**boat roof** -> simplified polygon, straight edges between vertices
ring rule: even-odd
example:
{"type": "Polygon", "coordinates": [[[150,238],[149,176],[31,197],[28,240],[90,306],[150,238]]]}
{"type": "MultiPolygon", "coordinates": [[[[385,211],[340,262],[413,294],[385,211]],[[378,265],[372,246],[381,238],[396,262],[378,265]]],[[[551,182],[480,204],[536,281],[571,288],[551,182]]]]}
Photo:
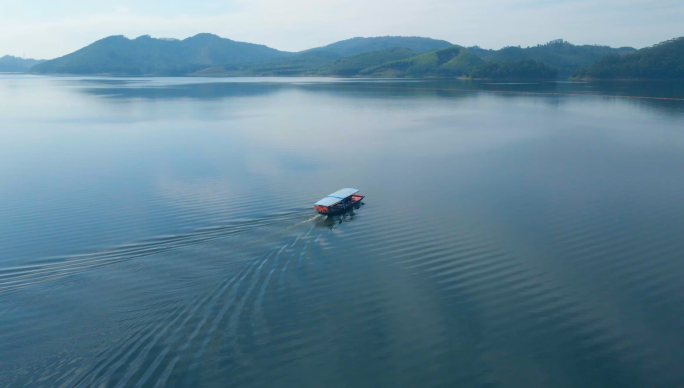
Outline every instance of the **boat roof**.
{"type": "Polygon", "coordinates": [[[324,198],[315,203],[315,205],[326,206],[330,206],[358,192],[358,189],[350,188],[345,188],[330,194],[324,198]]]}

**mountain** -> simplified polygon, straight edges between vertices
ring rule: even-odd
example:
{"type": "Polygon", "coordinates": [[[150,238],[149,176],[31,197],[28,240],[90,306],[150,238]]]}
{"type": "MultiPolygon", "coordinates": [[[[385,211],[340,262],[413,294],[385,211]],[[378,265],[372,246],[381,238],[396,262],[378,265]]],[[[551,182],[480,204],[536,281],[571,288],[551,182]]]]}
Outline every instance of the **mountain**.
{"type": "Polygon", "coordinates": [[[590,78],[636,78],[659,79],[684,79],[684,36],[657,44],[651,47],[645,48],[624,56],[608,56],[585,68],[580,69],[573,73],[573,77],[590,78]]]}
{"type": "Polygon", "coordinates": [[[568,75],[578,68],[589,65],[602,58],[609,55],[624,55],[635,51],[635,49],[630,47],[612,48],[608,46],[588,45],[574,45],[561,39],[558,39],[545,44],[532,47],[523,48],[519,47],[506,47],[499,50],[490,50],[482,49],[476,46],[468,48],[470,51],[487,61],[499,62],[512,61],[534,60],[555,68],[562,74],[568,75]]]}
{"type": "Polygon", "coordinates": [[[358,37],[337,42],[321,47],[308,50],[306,51],[321,50],[335,53],[342,57],[367,52],[384,50],[398,47],[407,48],[419,54],[434,50],[452,46],[452,43],[442,40],[437,40],[429,38],[417,37],[385,36],[383,37],[372,37],[368,38],[358,37]]]}
{"type": "Polygon", "coordinates": [[[461,76],[470,67],[480,64],[484,61],[463,47],[459,46],[453,46],[429,52],[409,58],[393,61],[365,69],[360,72],[361,75],[390,76],[461,76]]]}
{"type": "Polygon", "coordinates": [[[488,50],[475,46],[468,48],[453,45],[446,41],[420,37],[406,37],[390,36],[366,38],[359,37],[296,53],[280,51],[266,46],[235,41],[204,33],[183,40],[151,38],[148,34],[131,40],[122,36],[110,36],[63,57],[37,64],[29,70],[35,73],[44,73],[134,75],[162,75],[181,76],[185,75],[286,76],[302,75],[377,76],[405,76],[412,77],[435,76],[462,76],[480,78],[554,78],[553,67],[562,75],[569,75],[578,68],[586,67],[607,56],[603,67],[615,65],[635,51],[630,47],[614,48],[606,46],[574,45],[559,39],[536,47],[507,47],[500,50],[488,50]]]}
{"type": "MultiPolygon", "coordinates": [[[[234,41],[205,33],[184,40],[168,39],[156,39],[146,35],[131,40],[122,36],[111,36],[98,41],[75,52],[34,67],[31,71],[37,73],[103,74],[124,75],[169,75],[206,74],[263,75],[292,75],[315,74],[329,62],[342,57],[383,50],[401,48],[419,53],[450,46],[449,42],[427,38],[415,37],[393,37],[355,38],[334,43],[326,46],[295,53],[279,51],[266,46],[234,41]]],[[[383,53],[389,61],[406,57],[406,52],[383,53]]],[[[367,65],[375,65],[380,63],[377,58],[366,57],[354,60],[369,61],[367,65]]],[[[339,67],[337,71],[346,71],[339,67]]]]}
{"type": "Polygon", "coordinates": [[[4,55],[6,56],[0,57],[0,72],[25,72],[35,65],[44,62],[44,60],[28,59],[21,58],[8,55],[4,55]]]}
{"type": "Polygon", "coordinates": [[[121,36],[110,36],[65,56],[34,66],[30,71],[41,73],[99,74],[104,73],[120,75],[141,75],[145,74],[164,75],[182,75],[209,67],[231,63],[258,62],[289,56],[293,53],[279,51],[266,46],[224,39],[212,34],[203,33],[183,40],[151,38],[147,35],[132,39],[121,36]]]}
{"type": "Polygon", "coordinates": [[[322,72],[326,74],[345,76],[353,76],[358,74],[364,69],[380,65],[385,63],[408,58],[416,56],[416,52],[408,48],[399,47],[395,47],[385,50],[373,51],[344,57],[331,62],[322,72]]]}

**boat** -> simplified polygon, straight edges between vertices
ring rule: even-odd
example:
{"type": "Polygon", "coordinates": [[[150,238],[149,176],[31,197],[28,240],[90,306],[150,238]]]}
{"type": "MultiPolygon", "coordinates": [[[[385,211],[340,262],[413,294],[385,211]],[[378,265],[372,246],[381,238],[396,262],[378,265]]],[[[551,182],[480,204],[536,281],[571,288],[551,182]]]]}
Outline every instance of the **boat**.
{"type": "Polygon", "coordinates": [[[352,188],[345,188],[332,193],[317,202],[313,206],[317,213],[325,215],[334,215],[342,213],[361,204],[361,202],[365,197],[364,195],[358,194],[359,190],[352,188]]]}

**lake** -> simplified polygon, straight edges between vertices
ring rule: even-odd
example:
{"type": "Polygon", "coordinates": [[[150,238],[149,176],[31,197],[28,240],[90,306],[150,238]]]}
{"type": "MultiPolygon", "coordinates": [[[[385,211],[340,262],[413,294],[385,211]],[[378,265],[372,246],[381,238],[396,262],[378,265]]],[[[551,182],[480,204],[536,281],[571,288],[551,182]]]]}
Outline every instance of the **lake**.
{"type": "Polygon", "coordinates": [[[447,80],[295,78],[154,78],[42,77],[4,73],[0,81],[0,386],[100,387],[177,386],[244,387],[684,387],[684,121],[684,84],[671,82],[495,82],[447,80]],[[356,187],[367,196],[362,207],[341,217],[327,218],[313,212],[313,202],[342,187],[356,187]]]}

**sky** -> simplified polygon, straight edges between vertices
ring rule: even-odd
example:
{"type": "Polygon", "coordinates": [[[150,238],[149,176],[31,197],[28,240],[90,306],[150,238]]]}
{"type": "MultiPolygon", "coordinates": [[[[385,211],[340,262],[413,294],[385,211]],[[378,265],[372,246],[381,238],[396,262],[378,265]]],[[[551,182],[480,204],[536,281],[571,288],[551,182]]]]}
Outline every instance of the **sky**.
{"type": "Polygon", "coordinates": [[[555,39],[562,39],[577,44],[643,47],[684,35],[684,0],[357,0],[134,0],[64,0],[0,0],[0,56],[7,54],[29,58],[50,59],[68,54],[106,36],[121,35],[132,38],[142,35],[183,39],[201,32],[207,32],[235,40],[263,44],[284,51],[299,51],[358,36],[364,37],[394,35],[430,37],[465,46],[477,45],[496,49],[506,46],[531,46],[555,39]]]}

